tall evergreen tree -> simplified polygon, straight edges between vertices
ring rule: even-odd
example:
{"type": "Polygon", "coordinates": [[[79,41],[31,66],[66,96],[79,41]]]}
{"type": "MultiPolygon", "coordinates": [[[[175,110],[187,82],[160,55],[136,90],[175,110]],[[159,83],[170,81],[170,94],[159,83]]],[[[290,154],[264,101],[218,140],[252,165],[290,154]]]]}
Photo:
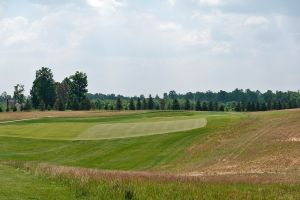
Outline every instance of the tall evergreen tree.
{"type": "Polygon", "coordinates": [[[153,99],[151,95],[149,95],[148,104],[148,108],[149,110],[153,110],[154,108],[154,103],[153,99]]]}
{"type": "Polygon", "coordinates": [[[222,103],[219,107],[219,111],[224,112],[225,110],[225,108],[223,104],[222,103]]]}
{"type": "Polygon", "coordinates": [[[160,99],[160,108],[161,110],[165,110],[166,104],[165,99],[160,99]]]}
{"type": "Polygon", "coordinates": [[[144,110],[148,109],[148,106],[146,98],[143,98],[142,107],[143,111],[144,110]]]}
{"type": "Polygon", "coordinates": [[[185,100],[184,109],[186,110],[190,110],[191,108],[191,104],[189,99],[187,97],[185,100]]]}
{"type": "Polygon", "coordinates": [[[195,108],[196,111],[201,111],[202,109],[202,108],[200,100],[197,100],[195,108]]]}
{"type": "Polygon", "coordinates": [[[177,98],[176,97],[173,101],[172,108],[174,110],[180,110],[180,106],[179,102],[177,98]]]}
{"type": "Polygon", "coordinates": [[[204,101],[202,105],[202,110],[204,111],[208,111],[208,109],[207,102],[204,101]]]}
{"type": "Polygon", "coordinates": [[[241,106],[241,102],[238,102],[235,107],[235,111],[237,112],[241,112],[242,111],[241,106]]]}
{"type": "Polygon", "coordinates": [[[116,103],[116,110],[122,110],[123,108],[122,102],[120,97],[118,97],[116,103]]]}
{"type": "Polygon", "coordinates": [[[136,107],[137,110],[141,110],[142,109],[142,105],[141,100],[140,98],[137,98],[137,102],[136,107]]]}
{"type": "Polygon", "coordinates": [[[130,110],[135,110],[136,109],[135,106],[134,99],[132,98],[130,98],[129,109],[130,110]]]}
{"type": "Polygon", "coordinates": [[[214,111],[219,111],[219,106],[218,102],[215,102],[213,108],[214,111]]]}
{"type": "Polygon", "coordinates": [[[208,109],[209,111],[213,111],[214,110],[213,106],[213,102],[211,100],[208,105],[208,109]]]}

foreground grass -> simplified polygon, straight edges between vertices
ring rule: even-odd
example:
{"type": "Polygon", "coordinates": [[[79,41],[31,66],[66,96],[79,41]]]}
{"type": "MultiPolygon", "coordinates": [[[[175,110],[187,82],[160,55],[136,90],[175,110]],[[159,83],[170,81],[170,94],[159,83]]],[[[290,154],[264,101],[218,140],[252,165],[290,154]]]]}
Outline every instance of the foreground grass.
{"type": "Polygon", "coordinates": [[[19,164],[12,167],[4,165],[0,165],[0,182],[2,187],[0,193],[0,199],[18,199],[20,196],[23,199],[121,199],[209,199],[300,199],[300,185],[276,184],[267,185],[259,184],[226,184],[222,183],[216,184],[202,182],[196,179],[190,179],[166,177],[157,177],[153,178],[145,176],[134,176],[118,174],[109,174],[97,176],[94,172],[92,177],[81,170],[76,171],[72,170],[68,171],[60,170],[60,167],[45,166],[41,168],[34,166],[19,164]],[[19,169],[27,169],[23,172],[19,169]],[[15,183],[20,180],[19,184],[15,183]]]}
{"type": "Polygon", "coordinates": [[[69,188],[58,182],[54,182],[49,179],[44,178],[31,175],[27,172],[21,171],[4,165],[0,165],[0,199],[6,200],[27,199],[46,199],[50,200],[59,199],[74,199],[75,195],[69,188]]]}

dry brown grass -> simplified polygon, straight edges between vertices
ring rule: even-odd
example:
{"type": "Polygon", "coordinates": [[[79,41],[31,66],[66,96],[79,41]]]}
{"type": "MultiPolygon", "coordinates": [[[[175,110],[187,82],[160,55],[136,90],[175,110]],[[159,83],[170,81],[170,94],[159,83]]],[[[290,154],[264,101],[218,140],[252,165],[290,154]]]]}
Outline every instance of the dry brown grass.
{"type": "Polygon", "coordinates": [[[45,175],[53,177],[67,178],[80,180],[82,182],[87,182],[104,180],[109,181],[119,181],[123,182],[130,181],[150,181],[163,183],[166,182],[206,183],[229,183],[227,184],[235,183],[272,184],[270,183],[291,184],[299,184],[300,180],[299,173],[295,179],[295,174],[283,173],[263,173],[219,174],[202,174],[200,175],[171,173],[139,171],[122,171],[102,170],[74,167],[60,166],[43,163],[38,164],[29,162],[17,162],[12,161],[8,162],[1,163],[28,171],[36,175],[45,175]]]}
{"type": "Polygon", "coordinates": [[[22,119],[42,118],[47,117],[88,117],[115,116],[132,114],[137,113],[142,113],[146,111],[62,111],[64,112],[56,111],[46,111],[42,112],[40,111],[33,111],[31,112],[18,112],[0,113],[0,121],[23,120],[22,119]]]}
{"type": "Polygon", "coordinates": [[[184,159],[196,161],[192,163],[181,168],[191,175],[194,176],[220,175],[224,177],[250,177],[261,181],[267,176],[270,181],[283,181],[300,182],[300,143],[296,140],[290,138],[300,138],[300,109],[275,112],[266,112],[250,113],[247,119],[228,127],[212,137],[205,142],[192,145],[187,151],[184,159]]]}

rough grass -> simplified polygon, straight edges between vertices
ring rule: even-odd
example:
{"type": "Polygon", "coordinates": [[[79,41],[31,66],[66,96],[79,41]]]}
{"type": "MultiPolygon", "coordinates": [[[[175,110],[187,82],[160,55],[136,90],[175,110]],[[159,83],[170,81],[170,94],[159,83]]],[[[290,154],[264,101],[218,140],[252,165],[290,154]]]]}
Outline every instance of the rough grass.
{"type": "MultiPolygon", "coordinates": [[[[17,163],[10,163],[14,168],[26,170],[26,172],[36,177],[23,177],[22,180],[26,183],[32,179],[39,180],[43,180],[44,187],[64,188],[66,190],[56,194],[56,199],[65,199],[66,193],[69,195],[69,191],[74,196],[69,196],[68,199],[104,199],[106,200],[113,199],[181,199],[241,199],[287,199],[294,200],[299,199],[300,195],[300,185],[286,184],[254,184],[248,183],[244,184],[238,183],[213,183],[205,182],[197,178],[175,177],[170,175],[164,176],[145,174],[116,173],[99,172],[95,170],[80,169],[46,165],[37,165],[17,163]]],[[[18,171],[4,165],[4,170],[14,172],[13,176],[26,176],[18,171]]],[[[51,199],[52,193],[50,192],[47,198],[40,193],[33,193],[36,199],[51,199]]],[[[14,194],[17,198],[20,193],[26,188],[24,184],[19,184],[20,190],[14,190],[14,194]]],[[[32,194],[27,192],[22,194],[22,199],[32,199],[32,194]]],[[[9,193],[3,193],[2,198],[10,197],[9,193]]],[[[0,178],[7,175],[0,174],[0,178]]],[[[30,188],[36,187],[34,184],[30,188]]]]}
{"type": "Polygon", "coordinates": [[[45,199],[49,200],[64,199],[75,199],[74,193],[68,187],[64,186],[58,182],[53,182],[48,179],[35,176],[25,171],[23,171],[3,165],[0,165],[0,200],[33,199],[45,199]]]}

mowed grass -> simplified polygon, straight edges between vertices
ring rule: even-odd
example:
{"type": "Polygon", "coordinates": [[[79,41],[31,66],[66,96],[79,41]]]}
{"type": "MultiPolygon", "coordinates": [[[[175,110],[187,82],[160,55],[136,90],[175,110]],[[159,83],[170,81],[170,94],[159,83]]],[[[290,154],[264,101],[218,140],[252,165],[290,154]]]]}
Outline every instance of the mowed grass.
{"type": "MultiPolygon", "coordinates": [[[[189,130],[156,135],[118,139],[102,140],[85,140],[81,141],[41,139],[6,137],[1,137],[0,144],[0,160],[17,160],[46,162],[71,166],[91,167],[102,169],[142,170],[159,170],[163,168],[170,169],[169,163],[183,153],[187,147],[196,141],[203,139],[212,133],[212,129],[224,126],[232,121],[238,121],[243,115],[219,113],[172,112],[150,112],[152,113],[123,116],[100,118],[85,118],[81,119],[73,118],[49,118],[37,120],[20,122],[14,124],[0,125],[3,128],[7,127],[11,128],[16,127],[33,127],[42,123],[53,128],[69,125],[71,129],[73,124],[75,127],[81,123],[89,125],[94,124],[96,120],[100,123],[128,123],[134,121],[143,122],[148,121],[156,123],[165,117],[164,120],[188,118],[200,119],[207,118],[208,122],[206,127],[189,130]],[[59,122],[54,123],[55,120],[59,122]]],[[[67,127],[66,129],[60,130],[62,135],[69,131],[67,127]]],[[[41,131],[48,132],[49,128],[41,131]]]]}
{"type": "Polygon", "coordinates": [[[184,131],[188,130],[201,128],[206,125],[206,119],[192,119],[176,120],[168,121],[150,122],[128,123],[113,123],[99,124],[92,127],[86,130],[82,133],[75,138],[81,140],[109,139],[114,138],[122,138],[142,136],[161,134],[175,132],[184,131]]]}
{"type": "Polygon", "coordinates": [[[166,117],[157,117],[160,115],[154,113],[130,115],[113,117],[114,116],[106,117],[101,116],[95,117],[71,117],[49,118],[50,117],[20,121],[13,122],[13,121],[4,122],[0,123],[0,136],[31,138],[41,139],[70,140],[89,140],[102,139],[121,138],[141,136],[183,131],[200,128],[206,125],[206,121],[205,118],[200,118],[194,113],[180,113],[181,115],[168,116],[167,112],[161,115],[166,115],[166,117]]]}

